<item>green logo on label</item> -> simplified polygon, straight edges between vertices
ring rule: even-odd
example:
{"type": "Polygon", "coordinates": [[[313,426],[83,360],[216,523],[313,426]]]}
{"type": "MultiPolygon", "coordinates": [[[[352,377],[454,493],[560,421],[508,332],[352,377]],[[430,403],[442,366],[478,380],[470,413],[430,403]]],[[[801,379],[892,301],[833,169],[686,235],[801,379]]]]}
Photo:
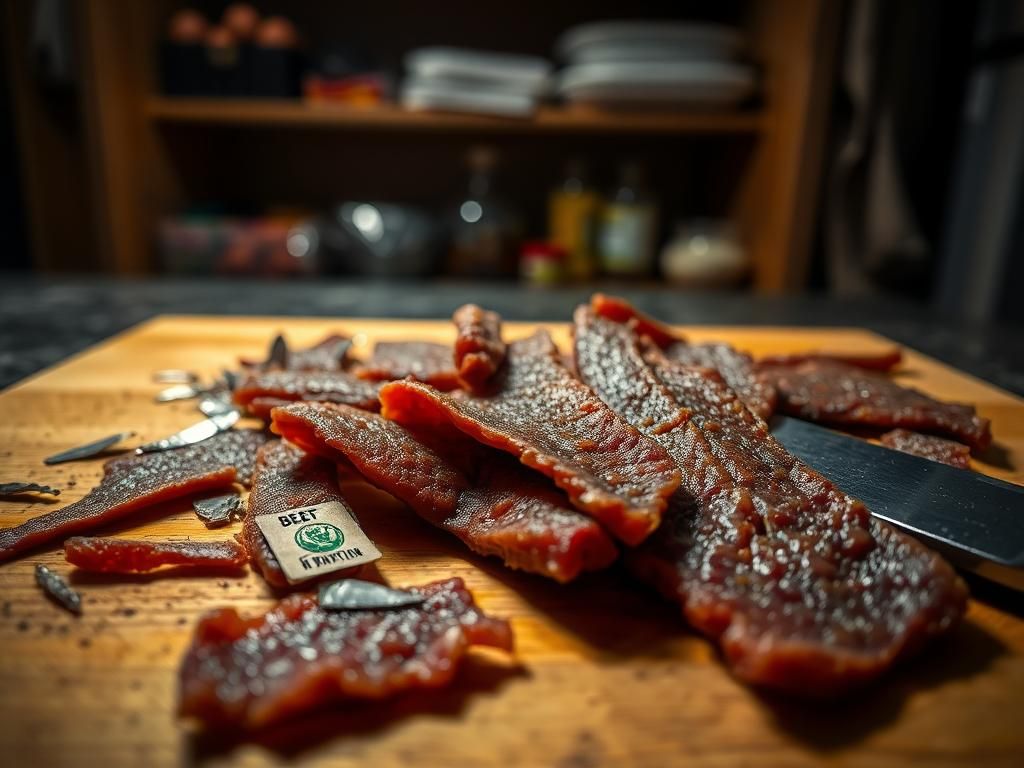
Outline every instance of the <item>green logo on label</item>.
{"type": "Polygon", "coordinates": [[[319,553],[329,552],[338,549],[344,542],[344,534],[340,529],[333,525],[325,523],[312,523],[298,529],[295,535],[295,541],[298,546],[310,552],[319,553]]]}

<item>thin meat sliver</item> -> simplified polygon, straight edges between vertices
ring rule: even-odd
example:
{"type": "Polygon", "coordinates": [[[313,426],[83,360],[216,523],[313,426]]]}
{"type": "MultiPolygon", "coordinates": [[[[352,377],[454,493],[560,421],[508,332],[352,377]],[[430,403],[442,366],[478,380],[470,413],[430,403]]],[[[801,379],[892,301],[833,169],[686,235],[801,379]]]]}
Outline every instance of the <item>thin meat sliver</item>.
{"type": "Polygon", "coordinates": [[[230,607],[210,613],[201,620],[179,670],[179,714],[198,718],[210,724],[229,724],[253,729],[338,700],[379,699],[413,688],[439,688],[451,682],[460,661],[472,644],[512,651],[513,638],[509,623],[487,616],[477,606],[461,579],[456,578],[409,589],[426,597],[422,605],[390,610],[334,611],[322,609],[310,595],[289,596],[263,616],[246,620],[230,607]]]}
{"type": "Polygon", "coordinates": [[[617,557],[617,549],[609,536],[594,520],[568,505],[568,500],[545,477],[522,466],[511,457],[464,438],[454,443],[446,437],[444,447],[428,445],[424,435],[416,435],[394,422],[347,407],[324,404],[296,404],[274,411],[273,429],[308,450],[336,460],[346,459],[367,481],[404,501],[426,520],[455,535],[477,553],[497,556],[511,567],[538,573],[566,583],[582,572],[606,567],[617,557]]]}
{"type": "Polygon", "coordinates": [[[516,455],[522,463],[550,477],[575,506],[596,519],[615,536],[629,544],[639,543],[658,527],[666,502],[679,483],[679,470],[665,451],[606,406],[590,389],[572,376],[560,363],[557,349],[545,331],[509,345],[507,361],[492,385],[489,396],[475,396],[460,392],[449,395],[415,382],[393,382],[381,388],[382,415],[412,428],[427,430],[441,426],[454,426],[482,443],[516,455]]]}
{"type": "Polygon", "coordinates": [[[675,364],[656,351],[645,350],[632,330],[581,307],[576,314],[576,355],[580,374],[608,403],[667,449],[682,468],[683,483],[657,533],[626,557],[631,570],[680,604],[691,625],[718,641],[735,674],[748,682],[804,695],[834,695],[879,676],[899,658],[956,624],[965,609],[966,589],[951,567],[935,553],[872,516],[863,504],[841,493],[831,482],[790,455],[714,372],[675,364]]]}

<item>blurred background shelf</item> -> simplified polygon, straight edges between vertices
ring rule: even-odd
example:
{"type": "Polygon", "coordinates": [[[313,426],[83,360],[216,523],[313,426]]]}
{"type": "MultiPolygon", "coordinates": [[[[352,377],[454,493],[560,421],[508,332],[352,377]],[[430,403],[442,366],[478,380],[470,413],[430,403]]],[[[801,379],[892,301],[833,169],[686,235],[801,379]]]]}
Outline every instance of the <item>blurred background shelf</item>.
{"type": "Polygon", "coordinates": [[[388,98],[375,106],[359,107],[290,100],[162,95],[160,49],[171,15],[190,5],[215,20],[227,5],[220,0],[157,0],[151,3],[73,3],[67,6],[76,38],[73,80],[60,90],[39,82],[25,43],[32,40],[32,5],[6,0],[4,34],[19,134],[30,138],[22,151],[34,268],[43,271],[147,275],[167,270],[158,250],[163,223],[185,212],[214,210],[332,212],[344,201],[396,202],[442,212],[465,192],[468,154],[484,143],[499,159],[501,193],[519,207],[527,240],[546,238],[549,194],[565,179],[567,160],[578,157],[592,170],[592,183],[606,196],[616,189],[616,171],[629,161],[645,169],[652,198],[660,204],[658,242],[666,243],[680,221],[707,218],[730,223],[750,260],[744,289],[763,294],[799,291],[807,285],[809,252],[819,211],[826,112],[839,38],[840,5],[814,0],[791,0],[782,14],[773,0],[733,0],[720,4],[598,0],[531,0],[485,10],[468,0],[440,9],[405,0],[359,5],[265,0],[255,3],[263,14],[287,14],[312,50],[340,38],[363,45],[388,71],[400,71],[404,55],[422,45],[445,45],[552,57],[560,34],[583,22],[626,17],[725,23],[743,37],[743,57],[756,68],[757,97],[727,111],[604,111],[595,107],[542,105],[532,117],[520,119],[440,112],[407,111],[388,98]]]}
{"type": "Polygon", "coordinates": [[[340,129],[377,129],[403,131],[488,131],[504,133],[753,134],[762,130],[765,120],[760,111],[621,113],[579,107],[541,107],[534,116],[527,118],[511,118],[408,110],[392,104],[363,107],[308,103],[300,101],[163,97],[153,97],[146,101],[146,115],[159,122],[227,125],[266,126],[288,125],[340,129]]]}

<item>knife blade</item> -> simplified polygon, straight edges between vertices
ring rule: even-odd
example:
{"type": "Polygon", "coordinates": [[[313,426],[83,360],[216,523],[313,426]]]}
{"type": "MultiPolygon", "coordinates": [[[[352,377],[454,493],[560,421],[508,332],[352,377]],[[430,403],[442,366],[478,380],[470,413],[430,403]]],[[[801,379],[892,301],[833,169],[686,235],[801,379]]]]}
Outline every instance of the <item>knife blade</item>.
{"type": "Polygon", "coordinates": [[[321,607],[330,610],[382,610],[403,608],[421,604],[426,600],[422,595],[404,590],[398,590],[379,584],[356,579],[344,579],[335,582],[321,585],[318,596],[318,602],[321,607]]]}
{"type": "Polygon", "coordinates": [[[51,455],[43,460],[45,464],[50,465],[92,457],[100,453],[122,441],[134,436],[135,432],[129,431],[111,435],[107,437],[51,455]]]}
{"type": "Polygon", "coordinates": [[[793,454],[834,482],[842,491],[864,502],[874,515],[907,531],[946,556],[955,566],[1017,590],[1024,591],[1024,487],[880,446],[790,417],[776,416],[771,423],[772,434],[793,454]]]}
{"type": "Polygon", "coordinates": [[[165,438],[142,445],[136,449],[136,454],[140,454],[168,450],[196,444],[230,428],[239,420],[240,414],[236,409],[213,415],[195,424],[165,438]]]}

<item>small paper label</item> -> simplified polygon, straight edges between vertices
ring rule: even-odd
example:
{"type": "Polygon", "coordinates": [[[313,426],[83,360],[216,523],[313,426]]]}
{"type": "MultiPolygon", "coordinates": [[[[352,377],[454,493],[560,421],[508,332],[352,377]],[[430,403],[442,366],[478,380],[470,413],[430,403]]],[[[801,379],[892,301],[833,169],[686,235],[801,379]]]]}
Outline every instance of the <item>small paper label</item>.
{"type": "Polygon", "coordinates": [[[254,518],[278,561],[289,583],[296,584],[336,571],[349,569],[381,559],[381,553],[362,530],[351,512],[343,502],[332,501],[316,505],[295,508],[278,513],[258,515],[254,518]]]}

